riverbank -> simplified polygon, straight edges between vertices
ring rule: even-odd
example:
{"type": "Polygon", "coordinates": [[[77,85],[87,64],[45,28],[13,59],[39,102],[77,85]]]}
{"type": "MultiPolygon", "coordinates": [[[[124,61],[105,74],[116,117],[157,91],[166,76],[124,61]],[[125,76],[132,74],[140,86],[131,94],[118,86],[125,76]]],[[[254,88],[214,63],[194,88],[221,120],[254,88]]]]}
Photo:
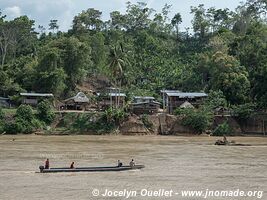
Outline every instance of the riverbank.
{"type": "MultiPolygon", "coordinates": [[[[71,134],[100,135],[104,134],[119,135],[163,135],[186,136],[195,136],[200,135],[195,130],[183,124],[183,118],[179,116],[171,115],[163,113],[160,113],[152,115],[135,115],[131,114],[126,117],[118,124],[109,125],[108,123],[101,122],[101,115],[98,113],[63,113],[65,114],[58,115],[54,121],[51,130],[42,132],[42,134],[53,134],[53,132],[57,132],[59,134],[71,134]]],[[[225,135],[232,136],[267,136],[263,120],[259,117],[255,116],[249,119],[241,121],[234,117],[218,115],[219,116],[215,116],[209,130],[202,134],[206,136],[212,135],[212,133],[217,127],[226,122],[229,126],[229,131],[225,135]]]]}
{"type": "Polygon", "coordinates": [[[47,110],[46,112],[33,110],[30,107],[24,106],[21,113],[4,111],[2,122],[0,120],[0,133],[16,134],[21,133],[35,133],[41,135],[52,135],[56,134],[63,135],[81,134],[88,135],[103,135],[107,134],[116,135],[179,135],[177,136],[189,135],[193,136],[201,133],[205,135],[213,135],[221,136],[225,135],[230,136],[244,136],[248,135],[259,136],[263,136],[267,135],[266,118],[267,116],[262,114],[254,115],[249,118],[241,120],[235,116],[214,115],[209,122],[199,122],[199,118],[193,119],[189,124],[184,123],[186,119],[181,115],[171,115],[164,113],[159,113],[151,115],[135,115],[131,113],[128,113],[121,109],[110,109],[104,112],[55,112],[47,110]],[[201,123],[207,123],[206,127],[200,131],[193,128],[195,126],[203,126],[201,123]],[[189,126],[191,122],[194,126],[189,126]]]}

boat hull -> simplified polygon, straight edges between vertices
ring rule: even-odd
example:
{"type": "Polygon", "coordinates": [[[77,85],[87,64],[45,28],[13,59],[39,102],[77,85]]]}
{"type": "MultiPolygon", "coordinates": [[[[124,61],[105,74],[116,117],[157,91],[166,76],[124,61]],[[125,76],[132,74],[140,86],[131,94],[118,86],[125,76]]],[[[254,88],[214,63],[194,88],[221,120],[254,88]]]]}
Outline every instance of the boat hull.
{"type": "Polygon", "coordinates": [[[72,168],[74,169],[68,168],[58,168],[42,169],[44,168],[40,166],[39,169],[40,169],[40,173],[50,173],[67,172],[106,172],[119,171],[123,171],[132,170],[141,169],[145,167],[144,165],[136,165],[132,167],[131,166],[113,167],[90,167],[72,168]]]}

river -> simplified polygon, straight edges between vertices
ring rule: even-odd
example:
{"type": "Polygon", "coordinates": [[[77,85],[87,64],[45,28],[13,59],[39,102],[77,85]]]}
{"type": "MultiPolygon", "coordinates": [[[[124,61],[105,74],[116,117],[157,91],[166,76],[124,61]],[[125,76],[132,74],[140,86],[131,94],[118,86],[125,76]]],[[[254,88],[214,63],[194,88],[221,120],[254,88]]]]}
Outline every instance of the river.
{"type": "Polygon", "coordinates": [[[47,136],[25,135],[9,136],[5,135],[0,137],[0,199],[6,200],[37,199],[76,199],[87,200],[110,199],[127,199],[127,193],[134,192],[128,199],[188,199],[197,200],[204,199],[204,197],[181,197],[182,190],[214,191],[263,191],[262,195],[256,194],[252,197],[223,197],[209,196],[205,199],[235,199],[239,200],[256,199],[267,199],[267,138],[253,137],[242,137],[228,138],[239,143],[249,144],[253,146],[218,146],[212,145],[217,138],[208,137],[126,136],[47,136]],[[39,165],[43,165],[46,158],[49,158],[51,167],[69,166],[73,160],[76,166],[105,166],[116,165],[119,158],[124,164],[128,164],[133,157],[137,164],[145,164],[145,168],[141,170],[119,172],[79,173],[57,173],[45,174],[37,173],[39,165]],[[110,197],[104,197],[106,190],[110,193],[110,197]],[[150,198],[148,191],[154,192],[150,198]]]}

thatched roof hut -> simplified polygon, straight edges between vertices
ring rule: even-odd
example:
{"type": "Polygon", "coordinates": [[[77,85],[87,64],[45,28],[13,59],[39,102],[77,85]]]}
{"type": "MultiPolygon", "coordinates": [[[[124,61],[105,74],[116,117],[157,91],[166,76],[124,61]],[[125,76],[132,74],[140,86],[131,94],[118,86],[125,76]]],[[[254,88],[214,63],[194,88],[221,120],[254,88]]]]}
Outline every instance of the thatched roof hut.
{"type": "Polygon", "coordinates": [[[190,103],[187,101],[184,102],[184,103],[180,105],[180,108],[194,108],[194,106],[190,103]]]}
{"type": "Polygon", "coordinates": [[[69,98],[65,100],[64,101],[65,104],[64,109],[79,110],[85,110],[87,105],[89,104],[89,98],[82,92],[78,92],[76,96],[69,98]]]}
{"type": "Polygon", "coordinates": [[[63,101],[66,103],[89,103],[89,98],[82,92],[78,92],[76,96],[69,98],[63,101]]]}

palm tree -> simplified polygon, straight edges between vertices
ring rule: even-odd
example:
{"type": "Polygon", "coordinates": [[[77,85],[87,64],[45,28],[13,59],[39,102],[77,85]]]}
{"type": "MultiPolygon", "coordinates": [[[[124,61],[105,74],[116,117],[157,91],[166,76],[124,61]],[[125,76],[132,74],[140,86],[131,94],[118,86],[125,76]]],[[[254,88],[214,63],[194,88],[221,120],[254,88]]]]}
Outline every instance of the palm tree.
{"type": "MultiPolygon", "coordinates": [[[[124,52],[121,42],[120,44],[116,46],[110,50],[110,56],[109,54],[110,60],[109,69],[110,69],[112,74],[111,78],[114,80],[115,84],[115,86],[119,88],[119,95],[120,93],[121,82],[123,75],[123,68],[125,65],[124,52]]],[[[119,101],[117,97],[116,98],[116,108],[119,104],[119,101]]]]}

